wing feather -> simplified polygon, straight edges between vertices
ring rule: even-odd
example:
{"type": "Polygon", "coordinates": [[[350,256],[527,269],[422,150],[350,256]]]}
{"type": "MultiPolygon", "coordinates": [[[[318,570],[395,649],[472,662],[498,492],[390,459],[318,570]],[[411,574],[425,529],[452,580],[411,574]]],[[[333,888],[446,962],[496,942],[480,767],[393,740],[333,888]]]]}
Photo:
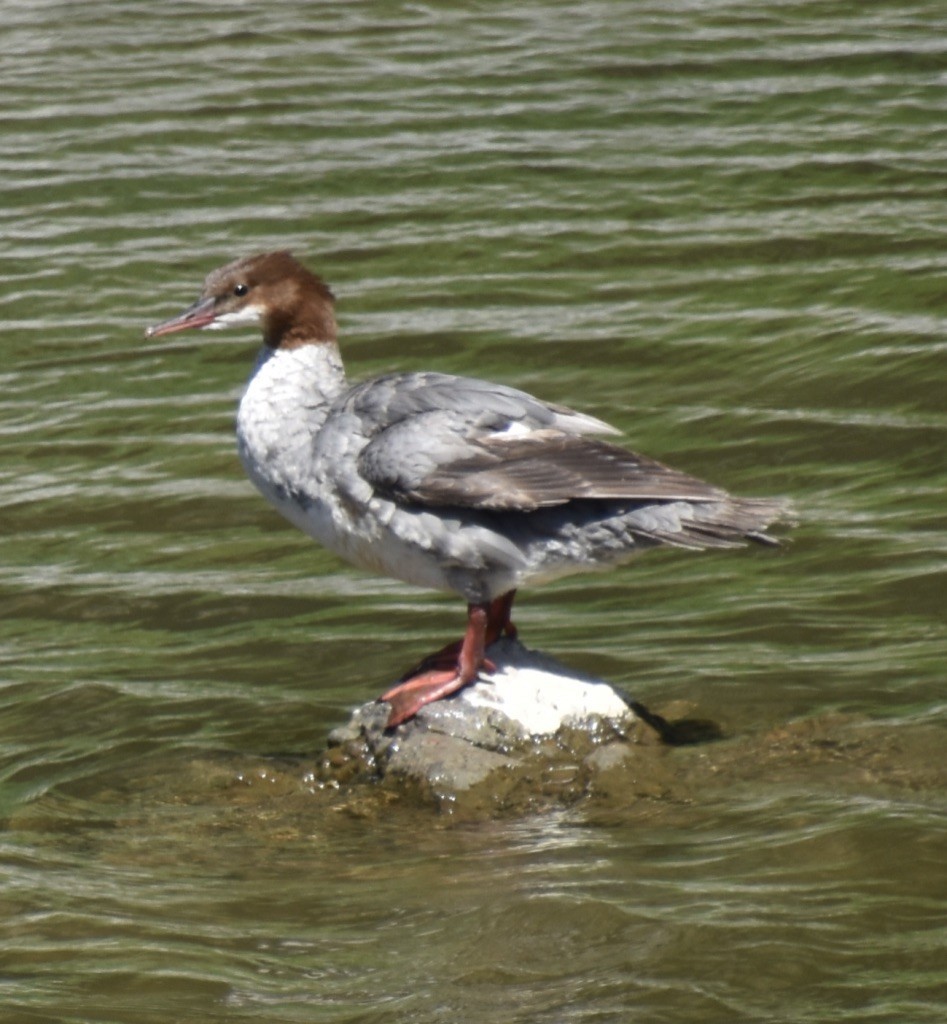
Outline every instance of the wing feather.
{"type": "Polygon", "coordinates": [[[611,501],[648,504],[691,503],[683,523],[667,530],[657,522],[639,531],[660,541],[691,546],[730,545],[755,536],[770,520],[785,516],[781,503],[731,498],[725,491],[642,455],[585,435],[615,431],[602,421],[560,406],[548,405],[522,391],[483,381],[436,373],[391,374],[354,387],[339,412],[362,440],[358,461],[359,477],[377,492],[397,502],[437,508],[448,507],[529,512],[579,501],[611,501]]]}
{"type": "Polygon", "coordinates": [[[423,504],[528,511],[578,500],[685,501],[723,500],[725,492],[644,456],[598,440],[549,431],[539,431],[529,436],[509,438],[491,437],[477,440],[469,455],[439,465],[410,488],[405,496],[423,504]]]}

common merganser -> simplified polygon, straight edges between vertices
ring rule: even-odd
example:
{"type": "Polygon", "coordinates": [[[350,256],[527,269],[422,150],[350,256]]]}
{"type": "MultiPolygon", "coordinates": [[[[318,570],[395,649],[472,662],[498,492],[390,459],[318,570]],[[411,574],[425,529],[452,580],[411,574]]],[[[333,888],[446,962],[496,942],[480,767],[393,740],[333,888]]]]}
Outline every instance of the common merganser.
{"type": "Polygon", "coordinates": [[[643,549],[663,545],[700,549],[738,546],[747,541],[778,544],[765,530],[789,514],[782,500],[740,498],[653,460],[587,435],[619,433],[601,420],[504,385],[436,372],[391,373],[354,385],[347,381],[338,346],[333,294],[324,282],[285,251],[240,258],[208,274],[199,298],[182,313],[148,329],[147,336],[156,337],[191,328],[262,327],[264,344],[238,408],[236,429],[239,454],[250,480],[287,519],[340,557],[364,569],[463,597],[469,606],[464,638],[429,656],[378,699],[390,703],[389,728],[411,718],[423,705],[447,696],[475,680],[482,668],[493,669],[484,650],[502,635],[516,636],[510,611],[518,587],[621,562],[643,549]]]}

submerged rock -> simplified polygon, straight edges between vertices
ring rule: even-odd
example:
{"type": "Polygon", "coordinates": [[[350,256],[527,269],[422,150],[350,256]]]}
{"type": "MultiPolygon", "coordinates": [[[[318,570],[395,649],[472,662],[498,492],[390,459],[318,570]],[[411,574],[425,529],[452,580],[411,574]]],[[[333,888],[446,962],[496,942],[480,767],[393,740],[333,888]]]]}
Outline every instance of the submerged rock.
{"type": "Polygon", "coordinates": [[[657,737],[652,716],[604,682],[575,671],[544,654],[526,649],[517,641],[503,637],[488,650],[497,670],[448,699],[424,706],[414,718],[391,730],[386,729],[389,705],[375,702],[358,707],[347,724],[330,733],[329,749],[322,762],[322,780],[339,785],[371,780],[403,796],[434,803],[445,809],[516,809],[548,802],[573,801],[596,786],[596,775],[612,774],[623,766],[634,744],[657,737]]]}

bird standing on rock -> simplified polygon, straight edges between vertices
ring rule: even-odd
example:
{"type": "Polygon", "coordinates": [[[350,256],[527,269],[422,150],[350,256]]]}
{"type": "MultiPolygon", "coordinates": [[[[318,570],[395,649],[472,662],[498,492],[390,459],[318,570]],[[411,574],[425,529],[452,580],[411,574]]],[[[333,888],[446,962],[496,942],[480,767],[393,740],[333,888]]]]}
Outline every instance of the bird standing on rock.
{"type": "Polygon", "coordinates": [[[776,545],[765,529],[789,513],[783,500],[741,498],[645,457],[588,435],[618,433],[603,421],[499,384],[436,372],[392,373],[357,384],[348,383],[338,348],[333,296],[326,284],[286,252],[270,252],[237,260],[208,274],[200,298],[182,313],[147,330],[149,338],[192,328],[261,327],[264,345],[238,408],[238,451],[251,481],[286,518],[340,557],[364,569],[421,586],[460,594],[469,606],[464,638],[425,659],[380,699],[390,703],[389,728],[411,718],[422,706],[459,690],[491,666],[484,650],[501,635],[516,635],[510,616],[518,587],[619,563],[642,550],[663,544],[698,549],[737,546],[748,540],[776,545]]]}

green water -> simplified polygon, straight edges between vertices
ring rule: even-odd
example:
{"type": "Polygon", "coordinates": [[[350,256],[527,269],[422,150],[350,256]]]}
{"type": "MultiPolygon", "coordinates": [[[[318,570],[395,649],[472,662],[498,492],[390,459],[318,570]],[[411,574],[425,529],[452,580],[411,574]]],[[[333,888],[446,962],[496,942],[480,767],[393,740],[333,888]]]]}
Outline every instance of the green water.
{"type": "Polygon", "coordinates": [[[0,491],[0,1008],[9,1022],[737,1022],[939,1022],[947,1012],[947,765],[945,761],[945,260],[947,16],[940,3],[556,3],[86,3],[7,4],[0,55],[0,314],[3,326],[0,491]],[[350,372],[432,368],[490,376],[603,417],[627,433],[628,445],[743,494],[792,496],[802,515],[792,546],[782,552],[654,553],[623,570],[522,593],[516,619],[527,643],[618,683],[647,703],[718,721],[727,740],[665,753],[659,775],[560,811],[486,822],[343,800],[318,788],[309,770],[333,725],[462,625],[461,603],[349,571],[282,522],[242,478],[232,442],[233,409],[257,340],[227,333],[145,342],[142,327],[184,307],[216,264],[270,247],[291,248],[334,284],[350,372]]]}

